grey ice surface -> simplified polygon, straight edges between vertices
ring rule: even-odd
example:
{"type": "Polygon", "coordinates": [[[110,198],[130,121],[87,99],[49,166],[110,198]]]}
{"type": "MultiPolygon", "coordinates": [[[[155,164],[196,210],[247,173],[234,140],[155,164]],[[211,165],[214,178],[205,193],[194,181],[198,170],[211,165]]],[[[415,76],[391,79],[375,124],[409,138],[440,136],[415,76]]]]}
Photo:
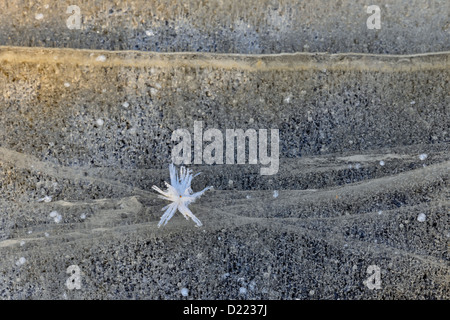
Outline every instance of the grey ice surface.
{"type": "Polygon", "coordinates": [[[448,1],[377,1],[382,10],[382,29],[369,31],[366,26],[368,1],[97,1],[81,2],[82,26],[78,31],[66,28],[68,2],[16,0],[0,2],[0,299],[450,299],[449,254],[449,72],[448,1]],[[203,172],[193,180],[193,191],[215,186],[189,207],[204,225],[200,229],[177,212],[165,227],[157,228],[165,204],[150,187],[169,181],[173,130],[186,129],[193,133],[194,121],[202,121],[204,131],[214,127],[224,134],[226,129],[279,129],[279,171],[273,175],[260,175],[261,164],[189,165],[195,172],[203,172]],[[374,289],[372,279],[379,275],[379,287],[374,289]],[[80,282],[73,282],[73,272],[79,275],[80,282]],[[373,267],[379,274],[367,273],[373,267]]]}
{"type": "Polygon", "coordinates": [[[450,2],[446,0],[280,0],[206,0],[167,0],[149,1],[145,0],[123,1],[111,0],[93,1],[10,0],[0,2],[0,45],[113,50],[139,50],[161,52],[178,52],[182,51],[220,53],[265,54],[303,52],[323,52],[338,53],[349,52],[391,54],[402,54],[425,53],[450,50],[449,23],[450,2]],[[381,29],[368,29],[366,24],[373,11],[368,14],[367,9],[371,4],[380,7],[381,29]],[[80,17],[79,29],[68,29],[74,25],[74,9],[67,9],[72,5],[78,5],[80,17]]]}

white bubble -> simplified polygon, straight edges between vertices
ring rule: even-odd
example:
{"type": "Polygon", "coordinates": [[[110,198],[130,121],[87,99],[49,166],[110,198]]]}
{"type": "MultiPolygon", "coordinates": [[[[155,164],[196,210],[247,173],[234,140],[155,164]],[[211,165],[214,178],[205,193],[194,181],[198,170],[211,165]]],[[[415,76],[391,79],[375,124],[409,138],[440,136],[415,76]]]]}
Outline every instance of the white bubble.
{"type": "Polygon", "coordinates": [[[125,108],[128,108],[129,107],[129,103],[127,102],[125,102],[121,105],[125,108]]]}
{"type": "Polygon", "coordinates": [[[428,157],[428,155],[424,153],[425,154],[420,154],[419,157],[419,159],[423,161],[424,160],[428,157]]]}
{"type": "Polygon", "coordinates": [[[426,219],[426,215],[424,213],[420,213],[417,218],[418,221],[420,222],[424,222],[426,219]]]}
{"type": "Polygon", "coordinates": [[[149,29],[150,30],[146,30],[145,32],[147,36],[154,36],[154,32],[153,31],[149,29]]]}
{"type": "Polygon", "coordinates": [[[70,83],[66,82],[64,84],[65,87],[70,87],[70,83]]]}
{"type": "Polygon", "coordinates": [[[154,88],[150,88],[150,91],[151,95],[156,95],[158,91],[158,90],[154,88]]]}
{"type": "Polygon", "coordinates": [[[44,233],[45,237],[49,237],[49,233],[46,232],[44,233]]]}
{"type": "Polygon", "coordinates": [[[99,126],[103,126],[104,122],[105,121],[100,118],[96,120],[96,124],[99,126]]]}
{"type": "Polygon", "coordinates": [[[182,296],[187,297],[189,293],[189,290],[186,288],[182,288],[180,292],[181,292],[182,296]]]}
{"type": "Polygon", "coordinates": [[[246,198],[249,199],[252,197],[249,195],[247,195],[246,198]]]}
{"type": "Polygon", "coordinates": [[[100,55],[94,60],[101,62],[105,62],[106,61],[106,57],[104,55],[100,55]]]}
{"type": "Polygon", "coordinates": [[[53,217],[54,222],[58,223],[61,222],[62,218],[62,216],[56,211],[52,211],[49,215],[52,219],[53,217]]]}
{"type": "Polygon", "coordinates": [[[382,167],[383,166],[385,165],[385,162],[381,160],[379,163],[382,167]]]}
{"type": "Polygon", "coordinates": [[[274,190],[273,193],[273,197],[276,198],[280,195],[279,194],[277,190],[274,190]]]}
{"type": "Polygon", "coordinates": [[[18,259],[15,264],[18,266],[20,266],[26,263],[26,259],[23,257],[22,257],[18,259]]]}
{"type": "Polygon", "coordinates": [[[86,220],[86,214],[84,213],[82,214],[81,214],[80,218],[84,220],[85,218],[86,220]]]}
{"type": "Polygon", "coordinates": [[[384,212],[381,210],[379,210],[378,213],[380,215],[384,212]]]}
{"type": "Polygon", "coordinates": [[[35,18],[36,20],[40,20],[43,19],[44,15],[41,13],[37,13],[36,15],[35,13],[35,18]]]}

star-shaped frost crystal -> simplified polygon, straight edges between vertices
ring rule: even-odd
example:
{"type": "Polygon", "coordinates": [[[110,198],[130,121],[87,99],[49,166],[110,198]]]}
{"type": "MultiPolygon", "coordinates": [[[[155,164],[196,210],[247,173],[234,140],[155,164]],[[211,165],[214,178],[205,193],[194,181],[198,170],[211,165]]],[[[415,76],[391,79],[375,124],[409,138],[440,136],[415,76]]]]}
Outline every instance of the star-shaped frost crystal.
{"type": "Polygon", "coordinates": [[[197,173],[194,177],[192,174],[192,170],[187,169],[183,166],[180,167],[180,175],[177,174],[175,166],[172,163],[169,167],[171,183],[169,184],[165,182],[167,189],[165,192],[156,186],[155,185],[151,188],[160,193],[159,198],[171,201],[172,203],[161,209],[166,210],[161,219],[158,225],[159,228],[162,224],[166,225],[168,221],[172,218],[177,209],[181,212],[186,219],[191,218],[198,226],[202,225],[201,221],[189,210],[188,205],[193,202],[203,194],[203,193],[212,188],[212,186],[206,188],[199,192],[193,193],[191,186],[192,179],[200,173],[197,173]]]}

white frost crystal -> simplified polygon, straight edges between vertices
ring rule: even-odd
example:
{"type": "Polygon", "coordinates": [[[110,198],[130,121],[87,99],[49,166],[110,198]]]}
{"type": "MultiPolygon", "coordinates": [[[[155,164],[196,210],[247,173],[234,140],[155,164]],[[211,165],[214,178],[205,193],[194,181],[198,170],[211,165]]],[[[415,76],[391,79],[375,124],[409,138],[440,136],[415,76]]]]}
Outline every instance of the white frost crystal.
{"type": "Polygon", "coordinates": [[[178,176],[175,166],[172,163],[169,167],[171,184],[166,183],[167,189],[165,192],[156,186],[151,187],[162,195],[157,197],[173,202],[161,209],[166,210],[161,219],[158,225],[159,228],[162,224],[166,225],[167,223],[178,209],[183,215],[187,219],[191,218],[198,226],[202,225],[199,219],[195,217],[193,213],[188,209],[188,205],[193,202],[203,194],[203,193],[212,188],[212,186],[206,188],[199,192],[193,193],[191,186],[192,179],[199,174],[199,173],[194,176],[191,174],[191,170],[187,169],[183,166],[180,167],[180,175],[178,176]]]}

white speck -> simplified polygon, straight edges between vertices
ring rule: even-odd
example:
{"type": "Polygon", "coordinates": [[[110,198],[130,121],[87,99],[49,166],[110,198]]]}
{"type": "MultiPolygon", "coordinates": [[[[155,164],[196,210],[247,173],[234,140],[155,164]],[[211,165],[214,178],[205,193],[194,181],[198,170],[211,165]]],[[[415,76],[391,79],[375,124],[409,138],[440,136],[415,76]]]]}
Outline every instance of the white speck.
{"type": "Polygon", "coordinates": [[[309,293],[310,296],[312,296],[316,293],[315,292],[314,290],[310,290],[309,293]]]}
{"type": "Polygon", "coordinates": [[[349,169],[352,169],[352,165],[350,163],[348,166],[349,169]]]}
{"type": "Polygon", "coordinates": [[[125,108],[128,108],[129,107],[129,103],[127,102],[125,102],[121,105],[125,108]]]}
{"type": "Polygon", "coordinates": [[[284,100],[285,103],[290,103],[290,101],[292,97],[291,95],[288,95],[284,100]]]}
{"type": "Polygon", "coordinates": [[[150,88],[150,91],[151,95],[156,95],[158,91],[158,90],[154,88],[150,88]]]}
{"type": "Polygon", "coordinates": [[[38,202],[45,202],[47,203],[52,201],[52,197],[50,196],[45,196],[45,197],[38,200],[38,202]]]}
{"type": "Polygon", "coordinates": [[[429,156],[426,154],[420,154],[419,157],[419,159],[423,161],[424,160],[429,156]]]}
{"type": "Polygon", "coordinates": [[[35,19],[38,20],[39,20],[43,19],[44,15],[42,13],[38,13],[35,15],[35,19]]]}
{"type": "Polygon", "coordinates": [[[44,233],[45,237],[49,237],[49,233],[46,232],[44,233]]]}
{"type": "Polygon", "coordinates": [[[30,234],[34,231],[30,230],[26,233],[30,234]]]}
{"type": "Polygon", "coordinates": [[[187,297],[189,293],[189,290],[186,288],[182,288],[181,291],[182,296],[187,297]]]}
{"type": "Polygon", "coordinates": [[[62,218],[62,217],[57,211],[53,211],[48,215],[52,218],[53,218],[56,223],[57,223],[61,222],[62,218]]]}
{"type": "Polygon", "coordinates": [[[24,257],[22,257],[18,259],[15,264],[18,266],[20,266],[24,264],[25,264],[26,260],[24,257]]]}
{"type": "Polygon", "coordinates": [[[131,134],[135,134],[136,132],[136,128],[133,127],[129,129],[129,133],[131,134]]]}
{"type": "Polygon", "coordinates": [[[410,102],[411,105],[414,105],[415,103],[414,99],[413,101],[410,102]]]}
{"type": "Polygon", "coordinates": [[[246,198],[249,199],[252,197],[249,195],[247,195],[246,198]]]}
{"type": "Polygon", "coordinates": [[[378,213],[380,215],[384,212],[381,210],[379,210],[378,213]]]}
{"type": "Polygon", "coordinates": [[[25,245],[25,241],[21,241],[20,244],[20,246],[24,246],[25,245]]]}
{"type": "Polygon", "coordinates": [[[239,294],[244,295],[247,293],[247,289],[244,287],[240,287],[239,292],[239,294]]]}
{"type": "Polygon", "coordinates": [[[221,239],[220,235],[217,239],[220,241],[221,239]]]}
{"type": "Polygon", "coordinates": [[[420,213],[417,218],[418,221],[420,222],[424,222],[426,219],[426,215],[424,213],[420,213]]]}
{"type": "Polygon", "coordinates": [[[48,9],[49,7],[48,3],[47,5],[46,3],[44,6],[45,9],[48,9]]]}
{"type": "Polygon", "coordinates": [[[105,62],[106,61],[106,57],[103,55],[98,56],[95,60],[101,62],[105,62]]]}
{"type": "Polygon", "coordinates": [[[147,36],[154,36],[154,32],[151,30],[146,30],[146,32],[145,32],[147,36]]]}
{"type": "Polygon", "coordinates": [[[280,195],[279,194],[277,190],[274,190],[273,193],[273,197],[276,198],[280,195]]]}
{"type": "Polygon", "coordinates": [[[229,180],[228,183],[228,185],[231,185],[229,186],[233,185],[233,180],[229,180]]]}
{"type": "Polygon", "coordinates": [[[81,214],[80,218],[84,220],[85,218],[86,220],[86,214],[84,213],[82,214],[81,214]]]}
{"type": "Polygon", "coordinates": [[[101,118],[100,118],[96,120],[96,124],[99,126],[103,126],[104,122],[101,118]]]}
{"type": "Polygon", "coordinates": [[[361,164],[357,163],[355,166],[356,169],[360,169],[361,168],[361,164]]]}
{"type": "Polygon", "coordinates": [[[102,89],[102,91],[104,94],[107,90],[106,89],[102,89]]]}
{"type": "Polygon", "coordinates": [[[65,87],[70,87],[70,83],[66,82],[64,84],[65,87]]]}
{"type": "Polygon", "coordinates": [[[382,167],[383,166],[385,165],[385,162],[381,160],[379,163],[382,167]]]}

